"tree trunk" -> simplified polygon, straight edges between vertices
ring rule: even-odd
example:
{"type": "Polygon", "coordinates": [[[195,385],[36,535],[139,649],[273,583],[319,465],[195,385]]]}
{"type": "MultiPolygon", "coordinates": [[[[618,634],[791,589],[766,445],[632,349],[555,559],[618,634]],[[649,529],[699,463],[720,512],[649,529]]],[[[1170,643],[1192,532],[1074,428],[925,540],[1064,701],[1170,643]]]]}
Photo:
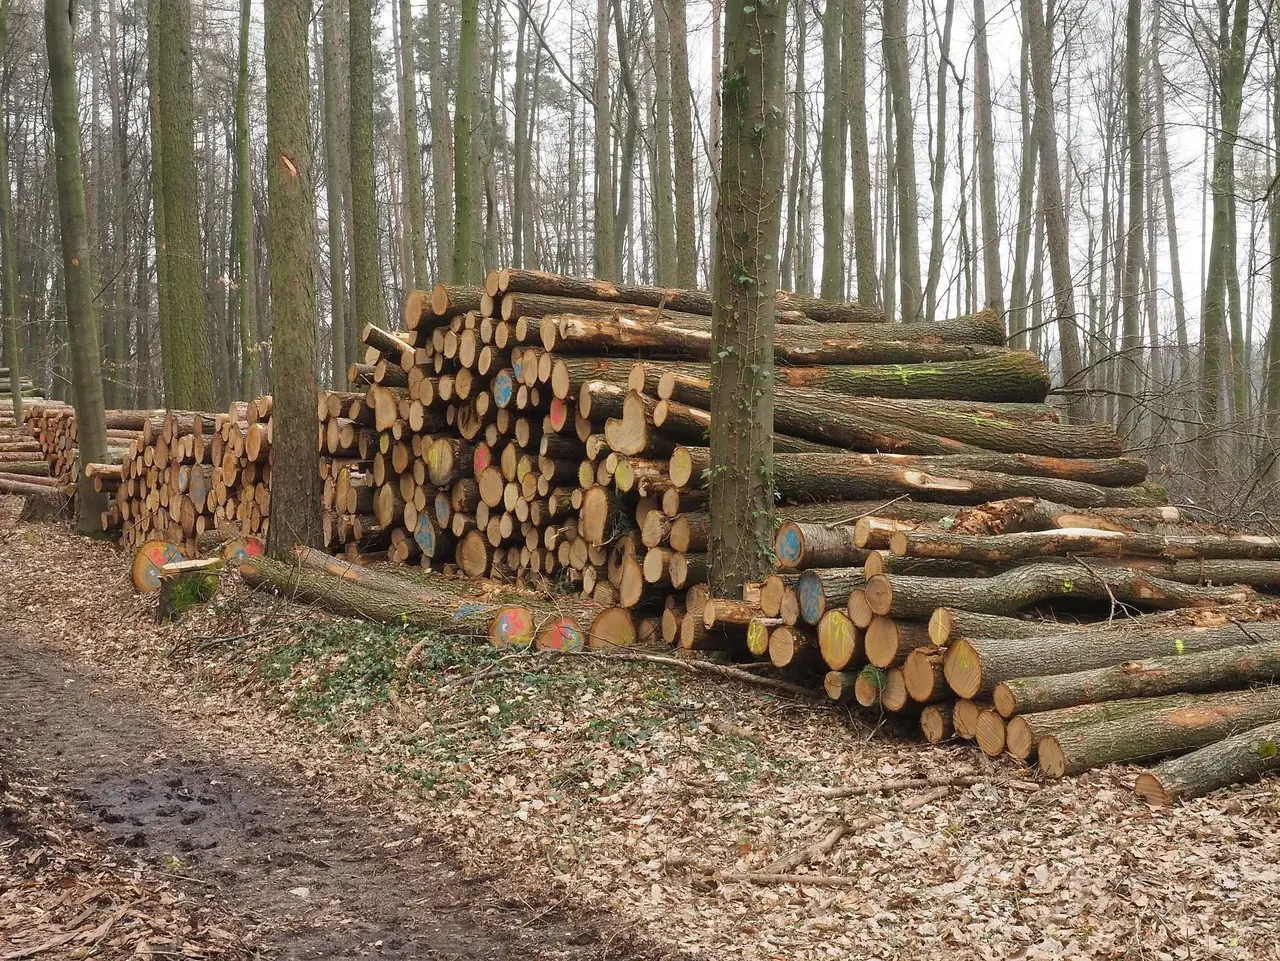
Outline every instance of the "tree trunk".
{"type": "Polygon", "coordinates": [[[1159,166],[1167,236],[1176,334],[1179,360],[1177,370],[1180,381],[1190,374],[1190,357],[1185,300],[1180,262],[1176,212],[1168,150],[1168,138],[1165,117],[1164,75],[1159,55],[1162,33],[1160,24],[1161,4],[1155,3],[1151,9],[1152,28],[1151,71],[1156,114],[1155,131],[1159,156],[1159,166]]]}
{"type": "Polygon", "coordinates": [[[1189,751],[1213,743],[1242,730],[1280,719],[1280,685],[1255,690],[1198,696],[1178,705],[1139,713],[1123,719],[1075,728],[1044,739],[1039,744],[1039,765],[1048,776],[1055,778],[1076,774],[1094,767],[1189,751]]]}
{"type": "MultiPolygon", "coordinates": [[[[1030,33],[1030,60],[1036,107],[1037,148],[1039,153],[1040,188],[1048,238],[1050,267],[1053,278],[1060,350],[1063,387],[1069,390],[1079,388],[1083,364],[1076,327],[1077,321],[1066,215],[1063,198],[1054,113],[1054,91],[1052,75],[1052,45],[1049,31],[1045,24],[1040,0],[1028,0],[1025,5],[1030,33]]],[[[1066,407],[1073,423],[1084,423],[1087,419],[1087,405],[1082,397],[1068,393],[1066,407]]]]}
{"type": "Polygon", "coordinates": [[[955,534],[996,535],[1055,529],[1078,528],[1125,533],[1133,531],[1158,532],[1162,525],[1178,523],[1181,518],[1178,508],[1168,506],[1104,510],[1085,513],[1075,508],[1032,498],[1020,498],[992,502],[957,513],[950,531],[955,534]]]}
{"type": "Polygon", "coordinates": [[[674,190],[672,174],[671,145],[672,87],[670,48],[670,27],[666,7],[667,0],[654,0],[654,77],[655,81],[654,102],[654,151],[656,155],[652,184],[655,210],[656,263],[655,274],[657,284],[663,286],[678,283],[674,190]]]}
{"type": "MultiPolygon", "coordinates": [[[[409,222],[410,243],[413,266],[413,284],[419,289],[427,289],[430,282],[426,251],[425,214],[422,186],[421,147],[418,129],[418,110],[415,53],[415,37],[411,0],[399,0],[400,20],[400,60],[401,82],[404,100],[404,117],[403,126],[405,195],[409,222]]],[[[432,41],[437,42],[439,38],[433,36],[432,41]]]]}
{"type": "Polygon", "coordinates": [[[823,262],[820,290],[822,299],[841,300],[844,296],[844,234],[846,155],[844,91],[839,82],[842,77],[841,52],[845,0],[827,0],[822,18],[823,82],[822,124],[820,149],[822,170],[823,262]]]}
{"type": "Polygon", "coordinates": [[[610,0],[596,0],[594,102],[595,136],[594,245],[594,272],[596,277],[606,280],[620,280],[620,267],[615,254],[615,240],[613,163],[610,146],[609,47],[610,0]]]}
{"type": "MultiPolygon", "coordinates": [[[[7,137],[0,130],[0,265],[3,271],[0,275],[0,306],[4,328],[4,360],[8,367],[14,422],[21,424],[23,415],[22,388],[23,366],[18,337],[18,297],[19,291],[17,253],[13,215],[7,137]]],[[[9,0],[0,0],[0,60],[7,58],[8,44],[8,21],[9,0]]],[[[0,95],[0,109],[7,112],[9,101],[9,85],[6,81],[0,95]]]]}
{"type": "Polygon", "coordinates": [[[1037,402],[1044,400],[1048,390],[1048,373],[1041,361],[1031,354],[1011,353],[992,358],[934,364],[877,366],[838,366],[779,368],[783,383],[798,387],[810,387],[839,393],[875,397],[905,397],[1008,402],[1012,401],[1037,402]]]}
{"type": "MultiPolygon", "coordinates": [[[[437,274],[442,282],[457,281],[452,272],[454,257],[452,199],[454,195],[450,163],[453,140],[451,133],[447,106],[448,96],[443,57],[432,55],[429,59],[430,107],[432,139],[432,198],[433,234],[436,251],[437,274]]],[[[439,7],[441,0],[427,0],[427,35],[435,42],[444,42],[439,7]]]]}
{"type": "Polygon", "coordinates": [[[159,33],[156,38],[158,111],[162,115],[161,130],[163,175],[165,267],[164,280],[168,287],[161,324],[167,331],[164,346],[167,403],[177,408],[210,410],[215,406],[212,357],[204,307],[203,274],[198,215],[196,170],[195,166],[191,50],[191,0],[157,0],[159,33]]]}
{"type": "MultiPolygon", "coordinates": [[[[238,77],[235,98],[235,121],[237,157],[236,201],[238,206],[237,243],[239,274],[239,291],[240,350],[241,356],[239,394],[243,399],[256,396],[258,383],[257,306],[256,298],[257,286],[256,266],[252,241],[252,188],[248,112],[250,7],[249,0],[241,0],[238,65],[238,77]]],[[[330,69],[326,58],[326,72],[330,69]]]]}
{"type": "Polygon", "coordinates": [[[1214,535],[1167,535],[1072,529],[975,536],[938,531],[897,532],[890,538],[890,548],[897,556],[964,560],[980,564],[1008,564],[1038,558],[1052,558],[1073,555],[1096,557],[1183,559],[1198,562],[1213,560],[1254,560],[1271,561],[1280,559],[1280,540],[1271,537],[1214,535]]]}
{"type": "Polygon", "coordinates": [[[326,204],[332,356],[330,382],[333,389],[340,389],[346,385],[347,345],[345,316],[347,300],[345,243],[342,220],[342,171],[337,103],[339,81],[336,76],[335,57],[336,0],[319,0],[323,3],[322,20],[323,110],[322,115],[325,156],[326,204]]]}
{"type": "Polygon", "coordinates": [[[1237,0],[1228,36],[1227,14],[1230,0],[1219,0],[1220,20],[1219,134],[1214,147],[1212,183],[1213,209],[1207,272],[1201,313],[1204,344],[1199,392],[1200,433],[1197,448],[1203,467],[1216,462],[1219,445],[1217,431],[1221,425],[1220,402],[1223,379],[1223,358],[1226,336],[1226,309],[1225,296],[1229,273],[1228,260],[1235,257],[1236,251],[1230,239],[1232,223],[1231,210],[1235,202],[1234,146],[1239,127],[1245,67],[1244,63],[1249,3],[1237,0]]]}
{"type": "Polygon", "coordinates": [[[801,0],[796,0],[794,10],[796,29],[794,44],[796,66],[792,99],[792,147],[791,164],[787,185],[788,209],[779,285],[787,289],[796,289],[799,284],[802,239],[800,235],[802,228],[801,211],[806,161],[807,130],[806,126],[807,106],[805,66],[808,31],[807,9],[801,0]]]}
{"type": "Polygon", "coordinates": [[[1199,797],[1231,784],[1253,779],[1280,767],[1280,722],[1262,725],[1210,744],[1181,757],[1167,761],[1150,771],[1141,773],[1135,781],[1135,792],[1148,803],[1159,806],[1171,804],[1175,800],[1199,797]]]}
{"type": "MultiPolygon", "coordinates": [[[[107,455],[105,412],[97,322],[89,268],[90,257],[80,156],[80,125],[73,45],[74,29],[73,8],[68,0],[45,0],[45,33],[50,74],[51,108],[65,296],[79,452],[82,462],[104,462],[107,455]]],[[[100,529],[100,513],[106,509],[106,496],[95,491],[90,477],[81,470],[77,487],[78,529],[86,534],[100,529]]]]}
{"type": "Polygon", "coordinates": [[[1153,698],[1137,698],[1079,705],[1073,707],[1037,713],[1016,715],[1008,720],[1006,727],[1006,748],[1012,757],[1025,761],[1031,756],[1037,743],[1043,739],[1071,729],[1120,719],[1144,712],[1187,703],[1193,695],[1180,694],[1153,698]]]}
{"type": "Polygon", "coordinates": [[[352,197],[352,226],[351,241],[354,319],[357,329],[365,324],[385,325],[381,286],[380,247],[375,187],[375,166],[373,125],[374,76],[372,42],[372,0],[349,0],[349,45],[350,174],[352,197]]]}
{"type": "Polygon", "coordinates": [[[740,2],[728,6],[721,97],[725,110],[714,288],[712,381],[714,401],[710,440],[713,464],[709,502],[711,515],[710,578],[713,593],[726,597],[747,581],[760,580],[772,565],[773,501],[773,344],[782,168],[786,145],[782,116],[785,9],[776,1],[749,13],[740,2]]]}
{"type": "Polygon", "coordinates": [[[850,123],[850,154],[852,182],[853,220],[857,281],[857,301],[869,306],[880,304],[876,272],[870,166],[866,114],[866,49],[865,28],[867,0],[846,0],[845,58],[848,64],[847,110],[850,123]]]}
{"type": "MultiPolygon", "coordinates": [[[[950,63],[949,59],[954,18],[955,0],[946,1],[937,72],[936,91],[937,113],[934,150],[930,171],[930,177],[933,199],[931,243],[925,291],[925,320],[931,322],[935,319],[938,303],[938,286],[941,274],[943,254],[943,211],[944,203],[947,102],[946,91],[946,73],[950,63]]],[[[961,156],[960,170],[962,199],[965,190],[963,160],[961,156]]],[[[965,210],[962,202],[959,218],[963,229],[965,210]]],[[[963,125],[963,102],[961,104],[960,125],[963,125]]],[[[936,22],[936,13],[931,7],[936,22]]]]}
{"type": "MultiPolygon", "coordinates": [[[[1116,665],[1063,674],[1016,678],[1000,682],[993,690],[993,702],[1002,715],[1009,717],[1021,713],[1033,713],[1101,701],[1246,687],[1255,682],[1268,682],[1280,673],[1280,639],[1229,647],[1189,654],[1178,654],[1142,660],[1127,660],[1116,665]]],[[[1237,627],[1238,635],[1242,640],[1247,636],[1237,627]]]]}
{"type": "MultiPolygon", "coordinates": [[[[1002,712],[1012,715],[1011,704],[1023,713],[1047,708],[1021,705],[1020,696],[1036,697],[1041,674],[1066,675],[1112,667],[1143,659],[1172,659],[1230,648],[1237,649],[1245,645],[1262,650],[1262,645],[1273,645],[1280,640],[1280,622],[1262,622],[1243,627],[1236,623],[1207,627],[1186,626],[1132,630],[1096,626],[1047,637],[1006,639],[969,637],[953,639],[947,651],[945,671],[948,682],[960,697],[972,697],[993,692],[1000,683],[1023,678],[1036,679],[1034,684],[1008,687],[1001,700],[1002,712]]],[[[1092,589],[1086,579],[1075,577],[1074,586],[1092,589]]],[[[993,579],[1008,578],[1011,572],[993,579]]],[[[1070,565],[1044,565],[1066,568],[1070,565]]],[[[1105,572],[1109,582],[1112,572],[1105,572]]]]}
{"type": "Polygon", "coordinates": [[[670,49],[672,143],[674,152],[675,228],[676,286],[688,288],[697,287],[696,232],[694,199],[695,177],[692,123],[692,92],[689,79],[686,0],[663,0],[669,23],[670,49]]]}
{"type": "Polygon", "coordinates": [[[1128,230],[1125,249],[1122,299],[1123,335],[1121,345],[1119,395],[1119,428],[1126,433],[1134,433],[1138,415],[1138,371],[1145,366],[1140,357],[1142,339],[1139,297],[1143,229],[1143,144],[1145,121],[1142,108],[1140,50],[1141,16],[1141,0],[1127,0],[1125,56],[1125,117],[1128,163],[1128,230]]]}
{"type": "Polygon", "coordinates": [[[993,103],[991,89],[987,26],[984,0],[974,0],[975,60],[974,124],[976,129],[979,188],[982,228],[982,252],[984,275],[985,306],[1004,316],[1004,301],[1000,257],[1001,240],[997,212],[998,202],[994,148],[994,136],[991,112],[993,103]]]}
{"type": "Polygon", "coordinates": [[[905,323],[921,319],[922,295],[918,233],[918,200],[915,161],[914,124],[910,90],[911,81],[907,42],[907,0],[884,0],[884,49],[889,92],[892,103],[895,136],[894,162],[897,196],[899,251],[899,316],[905,323]]]}
{"type": "Polygon", "coordinates": [[[319,546],[321,542],[320,478],[313,466],[318,420],[315,400],[318,389],[316,372],[317,348],[314,248],[315,242],[315,194],[312,173],[308,102],[310,82],[307,66],[307,35],[311,17],[311,0],[267,0],[264,15],[266,44],[272,55],[267,60],[268,185],[271,214],[269,234],[274,356],[273,371],[272,508],[268,539],[269,552],[278,559],[289,558],[294,545],[319,546]]]}

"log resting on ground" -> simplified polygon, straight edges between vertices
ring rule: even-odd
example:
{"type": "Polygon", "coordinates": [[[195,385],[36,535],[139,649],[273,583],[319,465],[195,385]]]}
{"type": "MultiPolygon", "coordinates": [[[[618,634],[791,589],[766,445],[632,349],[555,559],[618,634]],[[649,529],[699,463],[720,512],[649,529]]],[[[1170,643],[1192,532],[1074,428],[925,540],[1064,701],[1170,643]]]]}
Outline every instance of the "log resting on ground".
{"type": "Polygon", "coordinates": [[[1205,746],[1181,757],[1169,760],[1138,776],[1135,783],[1135,792],[1150,804],[1159,806],[1171,804],[1175,800],[1198,797],[1228,785],[1257,778],[1268,772],[1280,770],[1280,722],[1262,725],[1205,746]]]}

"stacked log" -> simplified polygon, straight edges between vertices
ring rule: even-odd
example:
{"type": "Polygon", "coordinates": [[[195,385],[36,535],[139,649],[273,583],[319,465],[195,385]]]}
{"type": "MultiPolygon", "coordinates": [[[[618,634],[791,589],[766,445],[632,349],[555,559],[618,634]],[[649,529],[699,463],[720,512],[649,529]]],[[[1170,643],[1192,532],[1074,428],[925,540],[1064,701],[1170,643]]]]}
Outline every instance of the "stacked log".
{"type": "Polygon", "coordinates": [[[29,436],[24,428],[16,422],[11,401],[0,397],[0,494],[16,495],[59,503],[65,500],[68,494],[66,484],[58,478],[50,476],[40,443],[29,436]]]}

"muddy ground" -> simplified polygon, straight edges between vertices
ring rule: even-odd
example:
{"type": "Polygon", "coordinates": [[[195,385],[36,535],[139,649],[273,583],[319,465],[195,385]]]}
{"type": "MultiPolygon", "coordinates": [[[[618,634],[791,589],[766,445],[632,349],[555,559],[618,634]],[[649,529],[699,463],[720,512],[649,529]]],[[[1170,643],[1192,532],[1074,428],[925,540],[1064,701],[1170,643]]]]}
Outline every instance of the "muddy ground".
{"type": "MultiPolygon", "coordinates": [[[[230,745],[210,751],[206,732],[191,729],[202,721],[137,690],[122,688],[116,679],[41,638],[15,635],[11,627],[0,629],[0,759],[5,780],[36,784],[75,803],[61,830],[99,835],[142,874],[170,883],[227,914],[246,948],[261,957],[296,959],[364,957],[482,961],[511,958],[644,959],[662,956],[610,931],[610,919],[591,918],[558,904],[536,906],[503,894],[500,876],[465,875],[444,844],[370,799],[334,784],[323,784],[301,763],[264,764],[260,757],[243,757],[230,745]]],[[[43,942],[32,931],[0,930],[0,957],[43,942]]],[[[21,883],[21,876],[0,878],[0,887],[21,883]]],[[[35,956],[59,957],[69,944],[35,956]]],[[[0,832],[13,847],[13,824],[0,832]]]]}

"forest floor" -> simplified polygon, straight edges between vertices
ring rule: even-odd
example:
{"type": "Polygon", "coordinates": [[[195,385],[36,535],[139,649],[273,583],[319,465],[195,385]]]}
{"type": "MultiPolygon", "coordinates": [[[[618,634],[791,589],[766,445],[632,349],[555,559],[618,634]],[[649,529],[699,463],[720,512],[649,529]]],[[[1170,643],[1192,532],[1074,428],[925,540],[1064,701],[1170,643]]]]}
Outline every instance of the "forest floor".
{"type": "Polygon", "coordinates": [[[874,726],[836,707],[648,663],[498,650],[342,619],[249,592],[229,573],[217,602],[171,626],[154,624],[155,599],[134,594],[123,552],[57,525],[22,523],[0,510],[0,960],[61,957],[591,959],[1046,958],[1280,958],[1280,785],[1274,780],[1231,790],[1161,813],[1135,801],[1132,769],[1114,768],[1051,784],[964,745],[928,748],[887,724],[874,726]],[[829,852],[794,870],[812,878],[769,883],[741,877],[826,837],[841,823],[854,827],[829,852]],[[948,790],[882,785],[914,777],[959,781],[948,790]],[[865,791],[831,798],[829,787],[865,791]]]}

